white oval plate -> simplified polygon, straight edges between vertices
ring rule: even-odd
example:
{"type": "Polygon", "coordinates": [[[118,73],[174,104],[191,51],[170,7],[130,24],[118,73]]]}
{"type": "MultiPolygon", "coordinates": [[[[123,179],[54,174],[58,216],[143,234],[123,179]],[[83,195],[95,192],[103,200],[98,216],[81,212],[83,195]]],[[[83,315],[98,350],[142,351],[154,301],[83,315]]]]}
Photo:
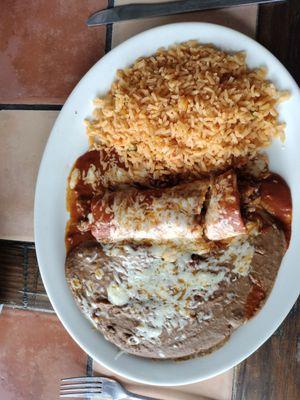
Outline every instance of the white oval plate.
{"type": "Polygon", "coordinates": [[[237,364],[250,355],[269,338],[286,316],[296,300],[299,293],[300,271],[299,245],[300,241],[300,115],[300,96],[299,89],[291,76],[278,60],[266,49],[250,38],[236,31],[218,25],[203,23],[178,23],[155,28],[142,33],[124,42],[97,62],[76,86],[60,113],[53,128],[44,153],[37,181],[35,203],[35,240],[39,266],[44,284],[54,309],[65,327],[76,342],[93,358],[107,368],[129,379],[155,385],[181,385],[203,380],[221,373],[237,364]],[[151,55],[160,47],[182,42],[191,39],[196,39],[203,43],[211,43],[227,51],[247,51],[247,66],[252,67],[266,66],[268,70],[268,77],[279,89],[291,91],[291,98],[279,107],[281,120],[286,122],[286,140],[284,147],[278,140],[274,142],[268,151],[272,170],[282,175],[291,187],[293,202],[293,226],[291,243],[282,263],[275,285],[267,302],[258,315],[234,333],[229,341],[220,349],[207,356],[182,362],[164,361],[153,361],[124,354],[116,360],[119,350],[104,339],[102,335],[94,329],[77,307],[67,286],[64,273],[65,251],[64,239],[66,222],[68,218],[65,202],[67,176],[76,158],[87,150],[88,144],[83,120],[92,113],[92,100],[98,95],[103,95],[109,88],[115,77],[116,70],[132,64],[138,57],[151,55]]]}

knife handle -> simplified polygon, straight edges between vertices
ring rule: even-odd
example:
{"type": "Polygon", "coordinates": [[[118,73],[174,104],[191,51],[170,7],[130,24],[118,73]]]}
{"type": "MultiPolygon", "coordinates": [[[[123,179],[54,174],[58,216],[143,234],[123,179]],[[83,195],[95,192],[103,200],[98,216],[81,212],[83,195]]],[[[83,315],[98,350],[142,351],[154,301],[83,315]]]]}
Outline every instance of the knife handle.
{"type": "Polygon", "coordinates": [[[90,16],[87,22],[89,26],[106,24],[115,22],[143,18],[148,18],[167,15],[184,13],[189,12],[205,10],[244,5],[281,2],[286,0],[175,0],[175,1],[156,3],[142,3],[126,4],[99,11],[90,16]]]}
{"type": "Polygon", "coordinates": [[[141,14],[145,16],[145,12],[147,17],[154,17],[158,15],[164,15],[181,13],[197,11],[210,9],[244,5],[259,3],[270,3],[281,0],[208,0],[207,0],[176,0],[176,1],[157,3],[142,3],[128,4],[115,7],[118,11],[118,15],[121,20],[139,18],[141,14]]]}

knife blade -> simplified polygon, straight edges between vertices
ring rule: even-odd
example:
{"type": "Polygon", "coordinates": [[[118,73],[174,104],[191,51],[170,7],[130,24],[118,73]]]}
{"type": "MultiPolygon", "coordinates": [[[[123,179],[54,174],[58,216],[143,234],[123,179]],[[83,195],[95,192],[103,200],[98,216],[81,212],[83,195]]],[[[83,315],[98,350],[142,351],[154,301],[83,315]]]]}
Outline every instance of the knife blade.
{"type": "Polygon", "coordinates": [[[176,1],[157,3],[139,3],[122,5],[99,11],[91,15],[86,22],[88,26],[93,26],[104,25],[122,21],[144,18],[149,18],[167,15],[185,13],[189,12],[213,9],[236,6],[255,4],[262,4],[280,2],[286,1],[284,0],[178,0],[176,1]]]}

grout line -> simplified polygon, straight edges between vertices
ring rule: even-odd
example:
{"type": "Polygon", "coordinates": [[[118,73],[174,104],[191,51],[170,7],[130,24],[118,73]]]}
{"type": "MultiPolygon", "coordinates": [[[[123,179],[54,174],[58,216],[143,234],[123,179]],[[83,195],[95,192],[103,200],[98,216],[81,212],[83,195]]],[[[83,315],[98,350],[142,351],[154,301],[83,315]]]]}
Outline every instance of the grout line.
{"type": "Polygon", "coordinates": [[[236,399],[237,389],[237,367],[236,365],[233,369],[232,386],[231,396],[231,400],[238,400],[236,399]]]}
{"type": "Polygon", "coordinates": [[[32,296],[33,297],[31,301],[32,306],[35,307],[36,305],[38,293],[37,294],[37,289],[39,274],[39,269],[38,267],[35,271],[34,276],[33,288],[33,292],[27,292],[27,294],[32,296]]]}
{"type": "Polygon", "coordinates": [[[86,372],[86,376],[91,377],[93,376],[93,359],[88,355],[87,354],[87,359],[86,372]]]}
{"type": "Polygon", "coordinates": [[[27,309],[28,307],[28,272],[29,274],[28,267],[28,250],[26,246],[24,246],[23,249],[23,276],[24,280],[23,291],[23,307],[27,309]]]}
{"type": "Polygon", "coordinates": [[[257,42],[258,40],[259,30],[260,14],[262,9],[260,4],[259,6],[258,4],[257,9],[256,18],[255,29],[255,33],[254,38],[257,42]]]}
{"type": "MultiPolygon", "coordinates": [[[[42,293],[29,291],[27,289],[27,295],[34,295],[48,298],[47,294],[46,293],[42,293]]],[[[24,293],[24,291],[22,290],[18,290],[17,293],[24,293]]]]}
{"type": "Polygon", "coordinates": [[[31,250],[31,249],[35,250],[35,246],[34,242],[29,242],[14,240],[4,239],[0,239],[0,244],[11,245],[19,246],[23,248],[24,247],[28,247],[26,248],[31,250]]]}
{"type": "Polygon", "coordinates": [[[254,38],[253,36],[254,40],[258,41],[257,40],[258,34],[258,22],[260,9],[260,5],[258,4],[257,8],[256,17],[255,25],[254,38]]]}
{"type": "Polygon", "coordinates": [[[47,111],[51,110],[56,111],[60,111],[62,107],[62,105],[54,105],[48,104],[50,105],[44,104],[0,104],[0,110],[28,110],[43,111],[43,110],[47,111]]]}
{"type": "Polygon", "coordinates": [[[108,24],[106,30],[106,37],[105,50],[105,54],[109,52],[111,50],[112,44],[112,34],[113,26],[112,24],[108,24]]]}
{"type": "MultiPolygon", "coordinates": [[[[114,24],[108,24],[106,30],[106,35],[105,50],[105,54],[109,52],[111,50],[112,44],[113,25],[114,24]]],[[[111,8],[114,7],[114,0],[108,0],[108,4],[107,8],[111,8]]]]}
{"type": "Polygon", "coordinates": [[[4,307],[7,308],[20,310],[27,311],[41,312],[44,313],[55,314],[54,310],[53,309],[49,309],[36,307],[32,307],[30,306],[25,308],[24,306],[20,305],[5,303],[3,303],[4,307]]]}

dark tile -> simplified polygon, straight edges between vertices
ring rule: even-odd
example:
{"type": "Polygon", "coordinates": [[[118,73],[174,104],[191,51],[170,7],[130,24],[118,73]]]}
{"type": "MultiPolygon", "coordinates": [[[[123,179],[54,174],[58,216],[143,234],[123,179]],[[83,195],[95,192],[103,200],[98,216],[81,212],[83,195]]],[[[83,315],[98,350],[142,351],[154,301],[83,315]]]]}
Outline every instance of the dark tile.
{"type": "Polygon", "coordinates": [[[28,248],[26,256],[27,268],[27,283],[26,287],[27,293],[26,292],[28,303],[28,307],[33,309],[42,310],[53,310],[49,300],[44,288],[42,280],[40,274],[36,254],[34,246],[33,248],[28,248]]]}
{"type": "Polygon", "coordinates": [[[4,304],[18,308],[52,312],[53,310],[42,282],[38,266],[34,243],[0,240],[0,304],[4,304]]]}
{"type": "Polygon", "coordinates": [[[105,27],[88,28],[85,23],[88,16],[97,9],[106,8],[107,0],[31,0],[23,1],[17,0],[6,0],[1,2],[0,27],[0,103],[17,103],[30,104],[34,103],[49,104],[62,104],[74,86],[82,76],[104,53],[106,31],[105,27]]]}
{"type": "Polygon", "coordinates": [[[42,313],[9,309],[4,309],[0,317],[0,399],[11,400],[36,400],[58,400],[60,379],[64,377],[79,376],[85,375],[86,369],[87,356],[70,337],[54,314],[42,313]]]}
{"type": "Polygon", "coordinates": [[[4,303],[12,305],[23,305],[24,298],[24,294],[23,290],[24,286],[24,272],[23,267],[24,251],[24,247],[17,242],[10,242],[10,246],[7,246],[7,242],[0,240],[0,304],[4,303]]]}

